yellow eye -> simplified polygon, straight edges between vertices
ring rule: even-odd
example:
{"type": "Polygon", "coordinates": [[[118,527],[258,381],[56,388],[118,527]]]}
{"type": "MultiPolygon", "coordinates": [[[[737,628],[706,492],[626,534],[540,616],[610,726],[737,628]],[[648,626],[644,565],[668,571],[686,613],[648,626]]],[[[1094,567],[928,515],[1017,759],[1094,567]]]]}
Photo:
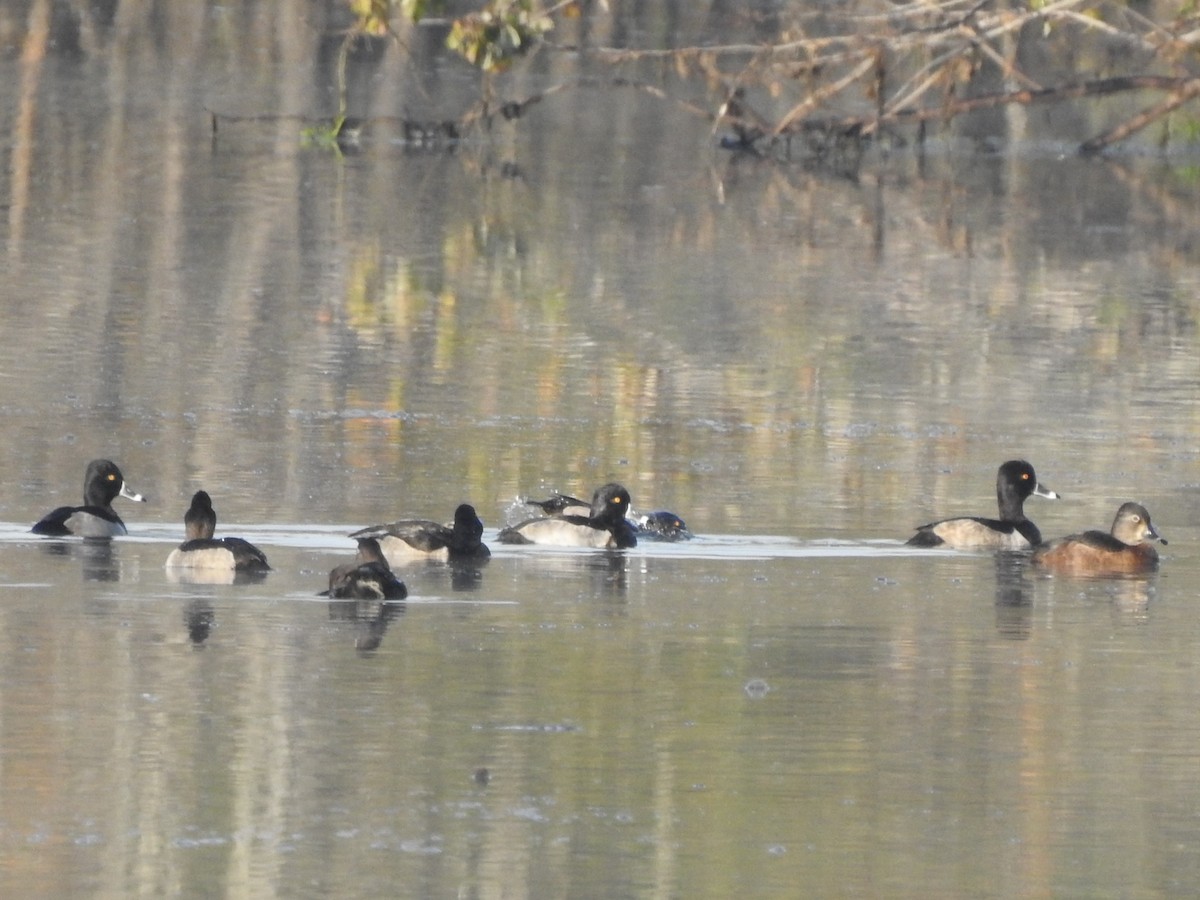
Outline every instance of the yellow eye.
{"type": "Polygon", "coordinates": [[[1028,480],[1030,476],[1026,473],[1022,473],[1021,477],[1023,481],[1024,480],[1028,480]]]}
{"type": "Polygon", "coordinates": [[[107,480],[111,482],[115,480],[116,476],[115,475],[110,473],[111,474],[107,475],[107,480]]]}

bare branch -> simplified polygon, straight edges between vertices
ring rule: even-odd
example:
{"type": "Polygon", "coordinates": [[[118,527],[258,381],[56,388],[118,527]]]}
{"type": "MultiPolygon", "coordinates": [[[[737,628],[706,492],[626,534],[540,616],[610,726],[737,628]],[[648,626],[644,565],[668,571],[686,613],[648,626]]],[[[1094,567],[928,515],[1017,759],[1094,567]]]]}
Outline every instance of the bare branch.
{"type": "Polygon", "coordinates": [[[1200,77],[1185,82],[1181,87],[1159,103],[1128,119],[1123,123],[1103,134],[1084,142],[1079,149],[1083,155],[1092,155],[1133,134],[1200,94],[1200,77]]]}
{"type": "Polygon", "coordinates": [[[874,53],[841,79],[817,91],[810,93],[805,99],[786,114],[774,128],[773,136],[781,133],[787,129],[792,122],[816,108],[827,98],[840,92],[874,68],[876,64],[876,58],[874,53]]]}

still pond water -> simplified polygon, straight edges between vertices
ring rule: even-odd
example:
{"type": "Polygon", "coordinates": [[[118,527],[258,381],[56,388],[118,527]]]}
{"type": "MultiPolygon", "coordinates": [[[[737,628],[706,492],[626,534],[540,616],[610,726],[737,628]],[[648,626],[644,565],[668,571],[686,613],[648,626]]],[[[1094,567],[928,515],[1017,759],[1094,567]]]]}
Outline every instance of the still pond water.
{"type": "MultiPolygon", "coordinates": [[[[1036,142],[1003,157],[969,152],[873,159],[857,180],[722,154],[705,126],[628,95],[542,106],[537,120],[456,153],[420,152],[379,134],[347,157],[301,143],[295,123],[240,123],[213,140],[204,108],[312,110],[328,100],[300,53],[247,51],[231,60],[137,45],[118,53],[49,54],[39,65],[0,62],[3,157],[0,234],[0,684],[0,894],[7,896],[452,897],[1173,896],[1200,884],[1200,331],[1200,190],[1189,162],[1137,156],[1084,163],[1036,142]],[[520,514],[518,496],[587,491],[612,478],[628,485],[636,507],[679,512],[698,537],[616,553],[500,547],[483,567],[407,566],[408,603],[384,609],[317,598],[329,569],[352,556],[351,529],[404,516],[444,519],[464,499],[478,507],[490,537],[520,514]],[[1169,544],[1157,575],[1120,581],[1043,578],[1018,558],[903,548],[914,526],[943,514],[993,514],[995,467],[1024,456],[1064,499],[1027,504],[1046,536],[1107,526],[1122,500],[1145,502],[1169,544]],[[275,570],[255,584],[182,584],[163,569],[192,491],[212,493],[224,533],[262,546],[275,570]],[[78,502],[84,464],[111,456],[149,504],[117,503],[131,534],[107,545],[34,539],[27,527],[52,506],[78,502]]],[[[415,89],[396,108],[431,102],[415,89]]]]}

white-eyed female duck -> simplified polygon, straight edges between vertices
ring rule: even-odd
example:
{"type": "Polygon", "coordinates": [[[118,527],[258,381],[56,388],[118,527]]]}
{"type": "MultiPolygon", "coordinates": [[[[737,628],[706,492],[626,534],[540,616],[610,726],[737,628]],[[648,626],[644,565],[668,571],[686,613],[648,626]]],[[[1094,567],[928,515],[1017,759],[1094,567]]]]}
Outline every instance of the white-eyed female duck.
{"type": "Polygon", "coordinates": [[[627,521],[625,516],[631,501],[628,491],[617,483],[607,483],[596,490],[587,515],[566,514],[530,519],[502,530],[497,537],[504,544],[538,544],[617,549],[636,547],[637,539],[634,527],[627,521]]]}
{"type": "Polygon", "coordinates": [[[1154,543],[1168,544],[1156,530],[1145,507],[1135,502],[1126,502],[1118,510],[1110,531],[1091,530],[1053,540],[1035,549],[1032,559],[1033,564],[1058,573],[1073,575],[1093,575],[1100,576],[1151,572],[1157,568],[1159,559],[1154,543]]]}
{"type": "Polygon", "coordinates": [[[63,536],[76,535],[91,538],[108,538],[128,534],[125,525],[112,506],[113,500],[120,496],[136,502],[145,502],[145,498],[128,487],[120,470],[112,461],[101,459],[88,462],[84,481],[84,505],[59,507],[46,515],[31,528],[34,533],[49,536],[63,536]]]}
{"type": "Polygon", "coordinates": [[[271,570],[266,558],[261,550],[243,539],[234,537],[213,539],[217,520],[210,496],[204,490],[196,492],[184,517],[186,540],[168,556],[165,565],[169,568],[212,569],[245,572],[265,572],[271,570]]]}
{"type": "Polygon", "coordinates": [[[907,545],[922,547],[948,547],[956,549],[984,549],[1018,551],[1028,550],[1041,542],[1040,532],[1034,523],[1025,517],[1023,503],[1028,496],[1035,495],[1050,499],[1059,499],[1058,494],[1040,485],[1032,466],[1024,460],[1011,460],[1001,465],[998,471],[996,484],[999,518],[963,517],[947,519],[920,526],[914,536],[907,541],[907,545]]]}

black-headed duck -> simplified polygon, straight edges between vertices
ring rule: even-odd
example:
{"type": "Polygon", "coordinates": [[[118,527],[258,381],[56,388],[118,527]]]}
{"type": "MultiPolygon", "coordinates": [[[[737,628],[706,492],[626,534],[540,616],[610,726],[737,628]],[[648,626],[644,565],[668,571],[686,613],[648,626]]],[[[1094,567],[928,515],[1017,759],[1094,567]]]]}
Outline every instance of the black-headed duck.
{"type": "Polygon", "coordinates": [[[75,535],[92,538],[108,538],[128,534],[125,525],[111,505],[118,496],[137,502],[145,502],[145,498],[128,487],[119,468],[111,460],[99,459],[90,461],[86,469],[84,484],[84,505],[58,507],[32,526],[33,533],[57,537],[75,535]]]}
{"type": "Polygon", "coordinates": [[[999,518],[969,517],[949,518],[920,526],[914,536],[907,541],[907,545],[922,547],[948,547],[956,549],[986,549],[1016,551],[1028,550],[1041,543],[1041,535],[1036,525],[1025,516],[1023,506],[1025,499],[1032,495],[1040,496],[1048,499],[1059,499],[1059,494],[1040,485],[1032,466],[1024,460],[1011,460],[1002,464],[998,471],[996,484],[999,518]]]}
{"type": "Polygon", "coordinates": [[[615,483],[608,483],[595,490],[587,515],[566,514],[530,519],[502,530],[497,538],[504,544],[538,544],[617,549],[636,547],[637,539],[634,527],[627,521],[625,515],[630,505],[630,495],[624,487],[615,483]]]}
{"type": "Polygon", "coordinates": [[[244,539],[233,537],[214,539],[217,517],[210,497],[203,489],[194,494],[184,518],[186,539],[168,557],[165,564],[166,568],[175,568],[229,570],[241,572],[265,572],[271,569],[262,551],[244,539]]]}
{"type": "Polygon", "coordinates": [[[449,526],[429,520],[403,520],[387,524],[367,527],[351,534],[351,538],[375,537],[388,562],[394,566],[417,559],[431,559],[445,561],[476,560],[490,557],[490,550],[482,541],[483,525],[472,505],[464,503],[456,507],[453,523],[449,526]]]}

